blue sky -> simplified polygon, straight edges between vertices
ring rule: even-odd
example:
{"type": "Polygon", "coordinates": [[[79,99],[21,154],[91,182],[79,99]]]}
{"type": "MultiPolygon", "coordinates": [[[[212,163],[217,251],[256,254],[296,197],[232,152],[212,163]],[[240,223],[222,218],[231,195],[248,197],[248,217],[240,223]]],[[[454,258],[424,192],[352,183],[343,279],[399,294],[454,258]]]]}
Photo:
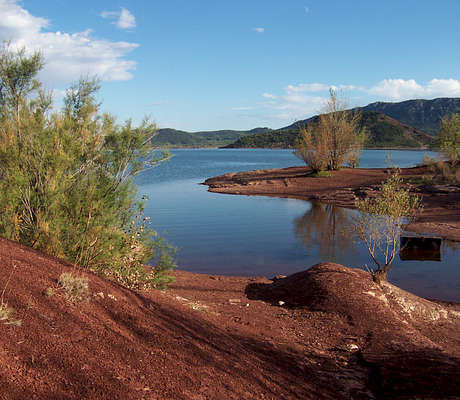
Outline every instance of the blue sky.
{"type": "Polygon", "coordinates": [[[248,129],[260,126],[278,128],[321,112],[330,86],[338,88],[351,106],[364,105],[374,101],[399,101],[415,98],[460,97],[460,0],[425,1],[421,0],[333,0],[248,0],[242,1],[198,0],[140,1],[0,0],[0,40],[10,40],[14,45],[43,50],[47,62],[41,77],[48,88],[54,89],[57,101],[62,95],[62,90],[81,76],[96,75],[102,79],[101,99],[104,110],[113,113],[120,121],[130,118],[138,122],[147,114],[160,126],[187,130],[248,129]]]}

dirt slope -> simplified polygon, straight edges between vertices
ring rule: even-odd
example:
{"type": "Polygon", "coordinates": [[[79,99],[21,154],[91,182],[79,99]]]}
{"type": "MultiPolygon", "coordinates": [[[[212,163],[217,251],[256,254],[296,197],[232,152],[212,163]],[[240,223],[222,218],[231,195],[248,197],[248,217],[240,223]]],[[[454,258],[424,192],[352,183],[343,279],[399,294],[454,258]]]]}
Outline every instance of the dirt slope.
{"type": "Polygon", "coordinates": [[[177,272],[177,281],[166,291],[135,292],[16,243],[0,239],[0,288],[6,287],[4,298],[16,311],[15,317],[22,321],[22,326],[0,323],[0,399],[325,399],[412,398],[421,394],[428,398],[460,398],[460,382],[456,378],[460,367],[459,316],[458,305],[439,305],[405,293],[390,285],[382,288],[374,286],[367,274],[334,264],[321,264],[308,271],[273,283],[265,278],[224,277],[177,272]],[[77,272],[89,276],[91,301],[70,304],[58,290],[53,296],[44,295],[45,289],[55,286],[62,271],[77,272]]]}

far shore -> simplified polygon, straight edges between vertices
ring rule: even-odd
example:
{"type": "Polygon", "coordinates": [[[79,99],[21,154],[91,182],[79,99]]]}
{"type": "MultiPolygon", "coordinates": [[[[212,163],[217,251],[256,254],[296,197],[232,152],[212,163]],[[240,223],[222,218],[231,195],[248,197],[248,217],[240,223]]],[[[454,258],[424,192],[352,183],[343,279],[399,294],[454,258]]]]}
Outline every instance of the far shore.
{"type": "MultiPolygon", "coordinates": [[[[259,170],[227,174],[207,179],[203,184],[208,185],[211,192],[245,195],[257,195],[292,198],[329,203],[333,203],[346,208],[355,208],[355,201],[375,191],[382,181],[386,180],[391,172],[390,168],[344,168],[338,171],[332,171],[329,177],[312,177],[310,167],[290,167],[281,169],[259,170]]],[[[412,193],[421,196],[424,206],[423,212],[415,222],[405,226],[406,230],[422,234],[436,234],[447,240],[460,241],[460,187],[449,185],[440,185],[425,183],[422,178],[428,171],[426,166],[400,169],[402,177],[408,182],[412,193]]]]}

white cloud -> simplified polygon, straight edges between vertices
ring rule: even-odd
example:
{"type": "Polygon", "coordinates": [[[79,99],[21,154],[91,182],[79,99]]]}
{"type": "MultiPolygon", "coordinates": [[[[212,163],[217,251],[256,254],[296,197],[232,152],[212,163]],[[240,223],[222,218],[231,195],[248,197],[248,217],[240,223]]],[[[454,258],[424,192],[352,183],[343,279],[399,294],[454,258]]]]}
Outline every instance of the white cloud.
{"type": "Polygon", "coordinates": [[[306,93],[309,92],[315,92],[329,89],[329,85],[318,84],[313,84],[289,85],[285,87],[282,94],[279,97],[269,93],[265,93],[261,96],[269,100],[262,103],[265,108],[273,110],[274,114],[273,117],[283,120],[293,121],[309,117],[321,111],[327,101],[327,96],[313,96],[306,93]]]}
{"type": "Polygon", "coordinates": [[[28,51],[39,50],[43,52],[45,59],[45,67],[41,74],[41,78],[53,86],[68,83],[86,75],[96,75],[101,79],[106,81],[121,80],[128,80],[132,78],[132,71],[135,67],[135,62],[124,58],[126,54],[136,48],[139,44],[120,41],[114,42],[104,39],[96,39],[92,37],[90,29],[78,33],[54,32],[44,31],[50,25],[47,19],[34,16],[20,6],[18,0],[0,0],[0,40],[10,40],[13,47],[26,47],[28,51]]]}
{"type": "Polygon", "coordinates": [[[329,90],[330,86],[330,85],[319,83],[308,83],[310,84],[289,85],[285,88],[288,93],[314,92],[323,91],[329,90]]]}
{"type": "Polygon", "coordinates": [[[323,111],[326,104],[329,99],[329,88],[346,92],[341,97],[347,99],[349,91],[353,91],[355,104],[349,104],[350,107],[357,105],[355,100],[359,99],[359,105],[364,105],[374,101],[399,101],[418,98],[430,99],[440,97],[460,97],[460,81],[453,79],[439,79],[435,78],[425,84],[419,84],[413,79],[406,80],[402,79],[385,79],[371,87],[366,87],[348,84],[341,84],[335,85],[320,83],[303,83],[295,85],[289,85],[284,88],[282,94],[263,93],[262,97],[266,100],[260,103],[264,108],[270,112],[270,117],[282,120],[288,120],[293,121],[307,118],[323,111]]]}
{"type": "Polygon", "coordinates": [[[408,80],[400,79],[387,79],[383,80],[376,85],[370,88],[368,92],[386,99],[397,101],[419,98],[427,98],[425,99],[440,97],[456,97],[460,96],[460,81],[453,79],[438,79],[434,78],[426,84],[422,85],[418,83],[413,79],[408,80]]]}
{"type": "Polygon", "coordinates": [[[412,98],[423,91],[423,87],[418,84],[415,80],[391,79],[385,79],[369,89],[369,93],[385,98],[394,99],[396,100],[412,98]]]}
{"type": "Polygon", "coordinates": [[[108,19],[115,19],[117,20],[111,23],[115,24],[119,29],[130,29],[136,27],[136,21],[134,15],[128,10],[122,7],[120,11],[104,11],[99,15],[103,18],[108,19]]]}
{"type": "Polygon", "coordinates": [[[258,33],[264,33],[264,30],[266,30],[262,27],[256,27],[252,29],[254,30],[253,31],[257,32],[258,33]]]}

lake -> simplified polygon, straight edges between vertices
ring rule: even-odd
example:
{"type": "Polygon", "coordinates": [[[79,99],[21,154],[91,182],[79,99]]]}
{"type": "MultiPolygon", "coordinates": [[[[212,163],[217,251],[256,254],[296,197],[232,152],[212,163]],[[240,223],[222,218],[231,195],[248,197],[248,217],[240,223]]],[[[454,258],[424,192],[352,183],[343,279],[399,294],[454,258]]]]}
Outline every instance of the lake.
{"type": "MultiPolygon", "coordinates": [[[[303,270],[321,261],[333,261],[347,266],[360,268],[372,262],[363,246],[342,233],[354,211],[334,206],[300,200],[253,196],[227,195],[207,192],[207,186],[199,184],[207,178],[225,173],[259,169],[280,168],[303,164],[288,150],[242,149],[180,149],[171,151],[173,157],[168,161],[144,171],[136,177],[140,195],[147,195],[149,199],[144,214],[151,217],[151,227],[178,248],[177,257],[178,268],[192,272],[228,275],[272,277],[281,274],[286,275],[303,270]]],[[[420,296],[460,302],[460,247],[458,243],[443,241],[441,252],[441,261],[395,260],[387,278],[393,283],[420,296]]],[[[387,153],[392,164],[401,167],[414,166],[422,161],[423,151],[401,151],[367,150],[362,153],[360,167],[387,167],[387,153]]]]}

